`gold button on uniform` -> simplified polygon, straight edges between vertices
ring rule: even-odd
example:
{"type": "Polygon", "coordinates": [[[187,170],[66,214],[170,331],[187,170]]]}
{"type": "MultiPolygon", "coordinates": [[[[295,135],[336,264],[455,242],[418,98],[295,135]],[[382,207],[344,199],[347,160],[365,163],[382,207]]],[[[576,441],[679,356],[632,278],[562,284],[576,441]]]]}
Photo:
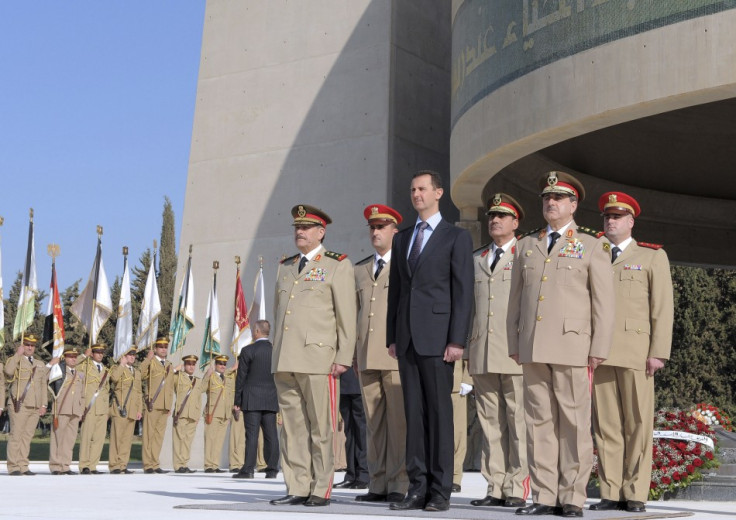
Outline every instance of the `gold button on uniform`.
{"type": "Polygon", "coordinates": [[[377,283],[374,282],[373,285],[373,287],[377,287],[377,283]]]}
{"type": "Polygon", "coordinates": [[[372,317],[374,316],[374,313],[370,312],[372,313],[368,313],[370,314],[367,316],[372,317]]]}
{"type": "Polygon", "coordinates": [[[551,261],[550,257],[549,259],[548,257],[546,260],[545,258],[545,263],[550,263],[551,261]]]}
{"type": "Polygon", "coordinates": [[[494,278],[490,278],[490,282],[494,282],[494,278]]]}
{"type": "Polygon", "coordinates": [[[291,311],[287,310],[286,313],[288,315],[292,314],[291,313],[291,311]]]}
{"type": "Polygon", "coordinates": [[[299,283],[297,279],[295,282],[294,280],[294,284],[297,285],[299,283]]]}
{"type": "Polygon", "coordinates": [[[288,326],[285,326],[284,329],[286,332],[288,330],[288,326]]]}
{"type": "Polygon", "coordinates": [[[375,297],[373,297],[369,300],[371,301],[375,301],[375,297]]]}
{"type": "Polygon", "coordinates": [[[539,296],[539,301],[543,301],[544,300],[544,296],[542,295],[539,296]]]}
{"type": "Polygon", "coordinates": [[[548,278],[546,277],[548,276],[543,276],[542,279],[543,283],[545,280],[546,282],[548,278]]]}
{"type": "Polygon", "coordinates": [[[536,319],[538,320],[536,321],[540,321],[542,320],[542,316],[540,315],[538,315],[536,319]]]}

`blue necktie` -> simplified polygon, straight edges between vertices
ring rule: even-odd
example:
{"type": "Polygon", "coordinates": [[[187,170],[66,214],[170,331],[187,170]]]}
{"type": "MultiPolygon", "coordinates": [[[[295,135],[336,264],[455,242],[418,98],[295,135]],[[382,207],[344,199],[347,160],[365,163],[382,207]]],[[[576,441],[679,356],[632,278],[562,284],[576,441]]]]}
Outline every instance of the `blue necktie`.
{"type": "Polygon", "coordinates": [[[422,221],[418,225],[418,230],[408,258],[408,263],[411,270],[414,271],[420,255],[422,248],[424,231],[428,226],[427,222],[422,221]]]}

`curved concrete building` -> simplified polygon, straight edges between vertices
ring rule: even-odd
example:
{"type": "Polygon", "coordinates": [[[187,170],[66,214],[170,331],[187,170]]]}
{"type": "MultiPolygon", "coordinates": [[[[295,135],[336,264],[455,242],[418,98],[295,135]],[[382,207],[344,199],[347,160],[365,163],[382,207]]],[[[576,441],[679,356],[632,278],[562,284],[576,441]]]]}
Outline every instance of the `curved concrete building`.
{"type": "Polygon", "coordinates": [[[521,224],[525,231],[543,225],[536,181],[543,172],[559,168],[580,176],[589,195],[578,212],[577,222],[600,229],[602,223],[596,205],[598,195],[614,188],[636,196],[644,208],[633,232],[638,240],[664,244],[673,262],[736,266],[736,183],[733,172],[736,165],[736,2],[704,0],[659,1],[611,0],[454,0],[452,7],[452,51],[450,168],[453,200],[465,221],[476,221],[486,199],[495,191],[506,191],[518,197],[527,210],[527,221],[521,224]]]}

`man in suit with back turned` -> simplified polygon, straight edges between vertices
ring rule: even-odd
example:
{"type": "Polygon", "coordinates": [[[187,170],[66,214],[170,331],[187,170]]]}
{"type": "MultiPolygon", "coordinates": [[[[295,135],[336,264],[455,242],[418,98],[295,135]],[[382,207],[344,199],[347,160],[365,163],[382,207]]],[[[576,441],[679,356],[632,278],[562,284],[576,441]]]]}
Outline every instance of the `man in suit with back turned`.
{"type": "Polygon", "coordinates": [[[407,427],[406,466],[410,482],[408,493],[405,499],[390,506],[394,510],[424,509],[428,511],[444,511],[449,509],[453,472],[453,430],[451,393],[453,384],[453,363],[461,360],[468,337],[473,305],[473,281],[472,240],[469,233],[443,220],[439,210],[439,201],[443,194],[441,177],[435,171],[423,170],[415,174],[411,183],[411,201],[418,214],[416,225],[395,235],[392,251],[395,257],[390,267],[386,339],[390,355],[398,359],[403,391],[407,427]]]}

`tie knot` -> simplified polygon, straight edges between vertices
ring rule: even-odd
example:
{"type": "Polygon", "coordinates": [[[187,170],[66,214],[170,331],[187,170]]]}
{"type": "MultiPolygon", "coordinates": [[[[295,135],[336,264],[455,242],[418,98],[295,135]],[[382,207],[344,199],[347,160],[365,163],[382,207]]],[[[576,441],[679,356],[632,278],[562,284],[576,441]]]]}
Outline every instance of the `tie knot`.
{"type": "Polygon", "coordinates": [[[496,258],[500,258],[504,253],[504,252],[503,248],[500,248],[500,247],[496,249],[495,254],[496,258]]]}
{"type": "Polygon", "coordinates": [[[611,262],[612,260],[612,262],[616,260],[616,258],[620,255],[622,251],[618,246],[614,246],[611,250],[612,254],[611,262]]]}
{"type": "Polygon", "coordinates": [[[419,230],[424,231],[430,225],[425,221],[421,221],[417,226],[419,230]]]}
{"type": "Polygon", "coordinates": [[[379,268],[382,268],[385,264],[385,260],[382,259],[382,258],[377,261],[377,263],[379,268]]]}

